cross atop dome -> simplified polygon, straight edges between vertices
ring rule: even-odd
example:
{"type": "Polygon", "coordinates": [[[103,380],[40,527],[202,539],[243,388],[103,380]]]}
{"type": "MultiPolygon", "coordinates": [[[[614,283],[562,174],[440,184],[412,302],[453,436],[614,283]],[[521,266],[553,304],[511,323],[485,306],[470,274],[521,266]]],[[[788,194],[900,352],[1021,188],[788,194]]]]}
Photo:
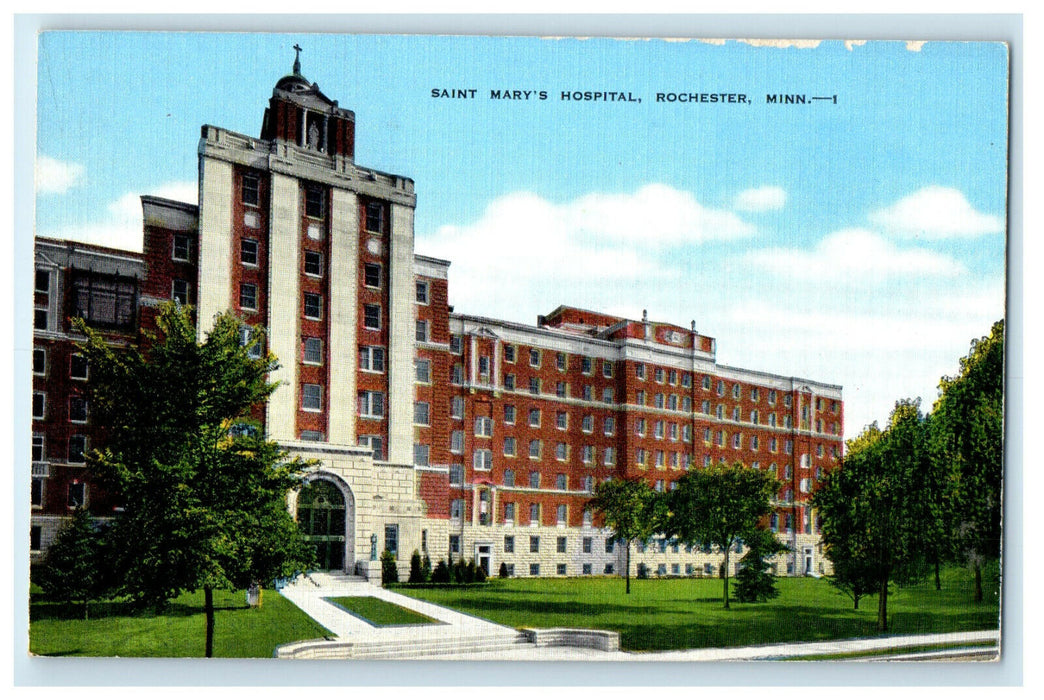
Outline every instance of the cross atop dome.
{"type": "Polygon", "coordinates": [[[295,51],[295,58],[293,66],[293,75],[301,75],[300,53],[303,49],[297,43],[292,47],[295,51]]]}

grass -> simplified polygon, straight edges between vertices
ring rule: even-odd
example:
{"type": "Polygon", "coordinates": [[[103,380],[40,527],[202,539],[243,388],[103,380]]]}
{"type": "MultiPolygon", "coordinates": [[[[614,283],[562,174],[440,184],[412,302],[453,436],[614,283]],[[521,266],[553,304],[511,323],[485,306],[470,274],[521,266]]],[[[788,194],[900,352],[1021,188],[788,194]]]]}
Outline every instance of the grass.
{"type": "Polygon", "coordinates": [[[324,599],[336,605],[378,627],[402,625],[437,624],[438,621],[424,615],[372,596],[360,596],[356,597],[328,597],[324,599]]]}
{"type": "MultiPolygon", "coordinates": [[[[204,657],[205,619],[203,609],[203,592],[180,595],[162,614],[135,611],[126,602],[108,601],[90,604],[90,619],[83,621],[80,607],[42,600],[40,595],[32,595],[30,607],[30,652],[37,655],[58,656],[183,657],[204,657]]],[[[252,609],[245,604],[245,592],[215,591],[215,625],[214,656],[229,658],[271,657],[277,646],[293,641],[318,638],[330,633],[276,592],[264,591],[263,606],[252,609]]]]}
{"type": "MultiPolygon", "coordinates": [[[[781,596],[767,603],[747,604],[732,602],[731,610],[723,610],[721,599],[722,585],[719,579],[632,580],[632,593],[626,596],[623,579],[602,577],[575,579],[495,579],[483,590],[403,589],[399,592],[512,627],[571,627],[614,630],[620,633],[622,649],[644,651],[722,647],[876,636],[877,597],[862,598],[859,610],[853,610],[853,602],[828,584],[824,578],[780,578],[777,585],[781,596]]],[[[932,579],[906,588],[895,588],[889,598],[889,634],[916,634],[997,629],[999,625],[999,594],[995,570],[983,580],[991,583],[983,603],[973,603],[972,575],[965,569],[955,568],[944,571],[942,591],[936,591],[932,579]]]]}

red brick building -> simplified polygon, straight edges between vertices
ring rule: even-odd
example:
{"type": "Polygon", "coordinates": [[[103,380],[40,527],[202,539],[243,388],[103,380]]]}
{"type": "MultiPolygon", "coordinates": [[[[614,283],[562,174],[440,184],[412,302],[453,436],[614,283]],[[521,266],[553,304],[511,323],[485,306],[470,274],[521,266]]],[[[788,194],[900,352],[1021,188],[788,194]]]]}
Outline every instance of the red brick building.
{"type": "MultiPolygon", "coordinates": [[[[658,490],[669,490],[688,468],[725,460],[774,471],[784,482],[770,523],[796,550],[778,563],[790,573],[817,573],[823,569],[809,494],[842,453],[843,408],[839,386],[717,364],[715,339],[671,323],[636,320],[562,306],[530,325],[453,313],[448,303],[449,262],[413,254],[413,214],[416,203],[412,180],[359,166],[354,162],[355,118],[303,77],[296,61],[293,73],[276,82],[258,139],[206,125],[201,130],[199,205],[143,196],[144,253],[138,254],[60,241],[37,239],[33,465],[33,552],[42,552],[71,508],[84,502],[101,518],[119,506],[84,477],[83,452],[104,440],[81,397],[89,371],[77,357],[69,318],[79,315],[110,332],[114,343],[128,342],[153,321],[158,303],[171,297],[195,308],[201,335],[217,313],[231,310],[243,319],[243,344],[254,345],[251,326],[262,326],[282,366],[272,377],[282,384],[259,417],[271,438],[320,464],[289,502],[327,569],[373,574],[372,548],[393,550],[405,567],[413,549],[438,558],[474,557],[493,574],[503,562],[514,575],[578,575],[620,573],[624,555],[585,507],[595,484],[609,478],[642,477],[658,490]]],[[[716,574],[720,557],[657,540],[631,561],[661,575],[716,574]]]]}

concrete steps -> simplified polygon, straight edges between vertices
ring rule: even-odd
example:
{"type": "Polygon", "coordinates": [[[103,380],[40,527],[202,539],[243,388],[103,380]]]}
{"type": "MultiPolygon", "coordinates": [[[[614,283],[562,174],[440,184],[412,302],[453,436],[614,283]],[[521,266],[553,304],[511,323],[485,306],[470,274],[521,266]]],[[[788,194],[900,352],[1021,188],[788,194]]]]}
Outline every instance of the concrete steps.
{"type": "Polygon", "coordinates": [[[464,636],[450,635],[412,636],[407,638],[360,641],[340,641],[312,640],[284,645],[276,650],[276,658],[334,659],[414,659],[436,658],[440,656],[485,652],[497,652],[532,646],[523,632],[507,632],[495,634],[479,634],[464,636]]]}

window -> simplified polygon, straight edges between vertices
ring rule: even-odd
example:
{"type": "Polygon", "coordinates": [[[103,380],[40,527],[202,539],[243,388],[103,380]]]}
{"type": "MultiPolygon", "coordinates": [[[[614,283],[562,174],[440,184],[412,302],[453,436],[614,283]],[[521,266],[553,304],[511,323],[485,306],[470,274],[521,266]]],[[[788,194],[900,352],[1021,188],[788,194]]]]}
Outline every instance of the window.
{"type": "Polygon", "coordinates": [[[566,382],[562,381],[558,381],[556,384],[556,396],[560,398],[567,398],[567,386],[566,382]]]}
{"type": "Polygon", "coordinates": [[[323,276],[323,258],[322,253],[316,251],[306,250],[304,253],[304,271],[306,275],[317,277],[323,276]]]}
{"type": "Polygon", "coordinates": [[[187,235],[179,234],[174,234],[172,245],[172,259],[175,261],[188,262],[190,259],[190,239],[187,235]]]}
{"type": "Polygon", "coordinates": [[[566,474],[557,474],[556,477],[556,489],[561,490],[567,490],[568,486],[568,478],[566,474]]]}
{"type": "Polygon", "coordinates": [[[380,330],[381,326],[381,307],[376,304],[364,304],[364,328],[376,330],[380,330]]]}
{"type": "Polygon", "coordinates": [[[515,425],[516,413],[516,406],[508,404],[504,406],[504,420],[505,424],[511,425],[515,425]]]}
{"type": "Polygon", "coordinates": [[[464,369],[462,363],[455,363],[452,367],[450,380],[452,384],[460,385],[464,383],[464,369]]]}
{"type": "Polygon", "coordinates": [[[463,452],[464,446],[464,432],[459,430],[451,432],[450,450],[452,453],[459,454],[463,452]]]}
{"type": "Polygon", "coordinates": [[[46,374],[46,349],[42,348],[34,348],[33,353],[33,374],[40,375],[46,374]]]}
{"type": "Polygon", "coordinates": [[[667,406],[669,410],[678,410],[678,396],[675,394],[670,394],[668,398],[667,406]]]}
{"type": "Polygon", "coordinates": [[[414,360],[415,370],[415,380],[417,383],[428,384],[431,382],[431,365],[430,360],[414,360]]]}
{"type": "Polygon", "coordinates": [[[33,396],[32,411],[32,415],[33,419],[41,419],[45,418],[46,412],[46,394],[43,392],[34,392],[33,396]]]}
{"type": "MultiPolygon", "coordinates": [[[[566,553],[567,549],[567,538],[561,536],[556,538],[556,553],[566,553]]],[[[559,506],[560,509],[565,506],[559,506]]]]}
{"type": "Polygon", "coordinates": [[[514,553],[514,536],[505,536],[503,549],[504,553],[514,553]]]}
{"type": "Polygon", "coordinates": [[[364,263],[364,285],[373,288],[379,288],[381,285],[381,265],[374,263],[364,263]]]}
{"type": "Polygon", "coordinates": [[[35,291],[41,293],[48,294],[50,290],[50,270],[45,270],[37,269],[35,273],[35,291]]]}
{"type": "Polygon", "coordinates": [[[529,410],[528,417],[528,425],[531,427],[539,427],[541,420],[541,413],[540,409],[533,408],[529,410]]]}
{"type": "Polygon", "coordinates": [[[605,403],[612,403],[614,399],[614,393],[613,388],[607,387],[603,389],[602,400],[605,403]]]}
{"type": "Polygon", "coordinates": [[[582,387],[582,396],[583,400],[588,401],[593,400],[593,391],[591,386],[586,385],[582,387]]]}
{"type": "MultiPolygon", "coordinates": [[[[530,536],[530,546],[529,551],[532,553],[539,553],[539,536],[530,536]]],[[[536,507],[538,513],[540,507],[536,504],[531,505],[531,521],[533,519],[532,514],[534,512],[532,509],[536,507]]]]}
{"type": "Polygon", "coordinates": [[[428,445],[418,444],[414,443],[414,457],[413,462],[415,466],[429,466],[429,455],[430,449],[428,445]]]}
{"type": "Polygon", "coordinates": [[[460,554],[460,535],[449,535],[449,548],[451,553],[456,554],[460,554]]]}
{"type": "Polygon", "coordinates": [[[637,435],[642,436],[646,435],[646,422],[644,418],[638,418],[635,423],[635,431],[637,435]]]}
{"type": "Polygon", "coordinates": [[[86,423],[88,416],[87,400],[83,397],[74,395],[69,397],[69,421],[76,423],[86,423]]]}
{"type": "Polygon", "coordinates": [[[430,404],[427,402],[421,402],[419,401],[414,403],[414,425],[430,425],[430,404]]]}
{"type": "Polygon", "coordinates": [[[616,448],[612,447],[605,448],[604,459],[603,464],[606,466],[610,466],[615,465],[616,461],[616,448]]]}
{"type": "Polygon", "coordinates": [[[381,347],[363,346],[359,346],[359,365],[361,370],[372,372],[384,372],[385,349],[381,347]]]}
{"type": "Polygon", "coordinates": [[[646,392],[643,390],[638,390],[636,393],[635,403],[640,406],[644,406],[646,402],[646,392]]]}
{"type": "Polygon", "coordinates": [[[493,428],[493,422],[490,417],[480,416],[475,419],[475,435],[481,437],[491,437],[493,428]]]}
{"type": "Polygon", "coordinates": [[[48,313],[47,309],[42,309],[38,308],[34,310],[34,329],[43,330],[48,330],[48,313]]]}
{"type": "Polygon", "coordinates": [[[475,470],[488,471],[492,469],[492,451],[489,449],[478,449],[474,451],[473,458],[473,467],[475,470]]]}
{"type": "Polygon", "coordinates": [[[604,418],[603,425],[603,431],[605,435],[610,436],[614,434],[615,430],[615,420],[613,416],[608,416],[604,418]]]}
{"type": "Polygon", "coordinates": [[[589,464],[593,463],[594,459],[594,454],[595,450],[594,446],[590,445],[584,445],[582,455],[582,460],[584,464],[589,464]]]}
{"type": "Polygon", "coordinates": [[[309,184],[305,186],[305,212],[307,217],[314,218],[322,218],[324,214],[325,196],[325,191],[321,186],[314,184],[309,184]]]}
{"type": "Polygon", "coordinates": [[[582,420],[582,431],[585,433],[589,433],[593,432],[594,426],[594,415],[585,415],[582,420]]]}
{"type": "Polygon", "coordinates": [[[682,386],[685,388],[691,388],[692,384],[692,375],[688,373],[683,373],[681,377],[682,386]]]}
{"type": "Polygon", "coordinates": [[[384,393],[375,391],[362,391],[358,393],[358,412],[360,417],[369,418],[378,418],[384,416],[384,393]]]}
{"type": "Polygon", "coordinates": [[[542,444],[540,440],[536,439],[530,441],[529,446],[529,457],[532,459],[539,459],[541,455],[542,444]]]}
{"type": "Polygon", "coordinates": [[[588,357],[583,357],[582,359],[581,366],[582,372],[589,375],[593,373],[593,362],[592,358],[588,357]]]}
{"type": "Polygon", "coordinates": [[[515,487],[515,473],[513,469],[505,469],[503,475],[503,485],[507,487],[515,487]]]}
{"type": "Polygon", "coordinates": [[[258,265],[258,259],[259,245],[257,240],[253,239],[243,239],[241,242],[241,263],[247,266],[253,267],[258,265]]]}
{"type": "Polygon", "coordinates": [[[68,462],[72,464],[81,464],[85,463],[85,457],[87,449],[87,438],[83,435],[70,435],[68,442],[68,462]]]}
{"type": "Polygon", "coordinates": [[[529,474],[529,488],[539,488],[540,484],[540,473],[536,471],[531,471],[529,474]]]}
{"type": "Polygon", "coordinates": [[[516,504],[512,502],[508,502],[504,504],[504,519],[506,524],[514,524],[516,520],[516,504]]]}
{"type": "Polygon", "coordinates": [[[613,364],[608,361],[603,361],[602,365],[603,375],[606,378],[612,378],[613,374],[613,364]]]}
{"type": "Polygon", "coordinates": [[[379,436],[369,436],[363,435],[358,438],[360,446],[369,447],[372,451],[374,460],[384,460],[383,445],[383,439],[379,436]]]}
{"type": "Polygon", "coordinates": [[[428,342],[429,335],[428,328],[428,322],[423,320],[417,320],[415,328],[415,338],[416,342],[428,342]]]}
{"type": "Polygon", "coordinates": [[[530,575],[536,577],[540,575],[540,565],[537,563],[531,563],[530,566],[530,575]]]}
{"type": "Polygon", "coordinates": [[[365,229],[371,232],[382,233],[384,230],[385,208],[384,203],[371,201],[366,203],[365,210],[365,229]]]}
{"type": "Polygon", "coordinates": [[[385,537],[384,542],[385,550],[390,552],[393,555],[397,555],[398,549],[398,524],[385,524],[385,537]]]}
{"type": "Polygon", "coordinates": [[[453,334],[450,338],[450,349],[452,353],[457,354],[461,354],[463,346],[463,338],[459,335],[453,334]]]}
{"type": "Polygon", "coordinates": [[[67,506],[70,508],[78,508],[86,505],[86,484],[79,481],[74,481],[68,485],[67,498],[67,506]]]}
{"type": "Polygon", "coordinates": [[[529,381],[529,393],[535,395],[539,395],[540,391],[540,379],[535,377],[531,377],[529,381]]]}
{"type": "Polygon", "coordinates": [[[505,362],[510,363],[514,363],[516,356],[516,350],[515,346],[506,344],[504,346],[504,356],[505,362]]]}
{"type": "Polygon", "coordinates": [[[654,378],[657,383],[664,383],[664,372],[663,368],[657,367],[654,371],[654,378]]]}
{"type": "Polygon", "coordinates": [[[172,286],[171,299],[183,305],[187,305],[189,302],[189,284],[186,280],[174,279],[172,282],[172,286]]]}
{"type": "Polygon", "coordinates": [[[536,349],[530,349],[529,354],[529,360],[530,366],[539,368],[540,364],[540,351],[536,349]]]}
{"type": "Polygon", "coordinates": [[[305,364],[318,365],[322,364],[322,341],[320,338],[308,337],[304,339],[303,352],[303,361],[305,364]]]}
{"type": "Polygon", "coordinates": [[[305,292],[303,296],[304,298],[304,314],[305,318],[313,320],[320,320],[322,316],[322,297],[318,294],[305,292]]]}
{"type": "Polygon", "coordinates": [[[516,438],[512,437],[504,437],[504,447],[503,452],[505,456],[513,457],[517,455],[517,445],[516,438]]]}
{"type": "Polygon", "coordinates": [[[635,464],[639,466],[644,467],[647,459],[646,450],[642,448],[637,448],[635,452],[635,464]]]}
{"type": "Polygon", "coordinates": [[[320,385],[316,384],[304,384],[302,387],[302,409],[308,411],[321,411],[321,394],[322,390],[320,385]]]}
{"type": "MultiPolygon", "coordinates": [[[[70,378],[80,380],[84,380],[88,379],[88,358],[84,355],[77,353],[70,356],[70,378]]],[[[36,358],[34,353],[34,372],[35,370],[35,362],[36,358]]]]}
{"type": "Polygon", "coordinates": [[[32,461],[37,462],[44,461],[46,457],[45,448],[45,436],[42,434],[33,434],[32,439],[32,461]]]}
{"type": "Polygon", "coordinates": [[[504,385],[505,389],[510,391],[514,391],[516,387],[515,378],[515,374],[506,374],[504,377],[504,385]]]}
{"type": "Polygon", "coordinates": [[[427,282],[419,281],[416,284],[416,301],[418,304],[427,305],[429,302],[429,286],[427,282]]]}
{"type": "Polygon", "coordinates": [[[556,367],[558,371],[565,371],[567,368],[567,357],[565,353],[558,352],[560,353],[556,353],[556,367]]]}
{"type": "Polygon", "coordinates": [[[661,420],[657,420],[654,424],[654,437],[657,439],[663,439],[665,435],[665,423],[661,420]]]}
{"type": "Polygon", "coordinates": [[[656,393],[654,397],[654,407],[658,409],[665,409],[665,395],[662,393],[656,393]]]}

